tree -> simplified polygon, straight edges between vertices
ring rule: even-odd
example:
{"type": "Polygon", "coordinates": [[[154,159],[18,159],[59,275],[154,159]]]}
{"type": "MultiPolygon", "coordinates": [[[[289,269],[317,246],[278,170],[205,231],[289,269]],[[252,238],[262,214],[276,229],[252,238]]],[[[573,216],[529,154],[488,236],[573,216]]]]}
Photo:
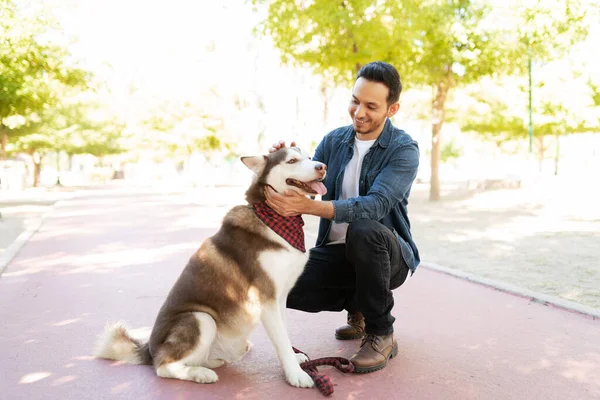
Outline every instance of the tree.
{"type": "MultiPolygon", "coordinates": [[[[549,146],[545,138],[554,137],[555,150],[555,175],[558,172],[560,136],[595,131],[599,124],[594,123],[594,93],[585,93],[577,90],[574,77],[556,77],[549,85],[539,81],[534,90],[540,93],[532,107],[534,140],[537,149],[540,172],[549,146]],[[545,89],[554,86],[565,87],[570,84],[570,90],[577,94],[577,102],[573,104],[566,99],[554,96],[545,89]]],[[[457,121],[462,131],[474,133],[488,140],[493,141],[500,149],[504,143],[527,138],[527,119],[525,109],[510,101],[516,97],[524,97],[526,90],[518,85],[511,85],[505,80],[494,88],[490,85],[482,87],[472,88],[470,94],[474,101],[457,121]]]]}
{"type": "Polygon", "coordinates": [[[127,150],[122,139],[126,139],[126,124],[120,121],[94,99],[83,101],[76,97],[63,102],[61,107],[53,111],[54,119],[53,128],[60,140],[55,150],[64,151],[71,156],[77,154],[88,154],[98,157],[102,157],[121,153],[127,150]]]}
{"type": "Polygon", "coordinates": [[[509,77],[500,79],[485,79],[456,91],[456,100],[448,108],[453,116],[453,120],[460,128],[462,132],[469,132],[475,134],[486,141],[494,143],[498,150],[502,150],[505,144],[512,141],[526,138],[527,130],[525,101],[517,101],[526,98],[526,93],[519,80],[509,77]]]}
{"type": "Polygon", "coordinates": [[[10,0],[0,0],[0,36],[3,42],[0,48],[0,131],[2,158],[6,158],[6,145],[13,133],[5,123],[6,119],[12,116],[24,116],[41,111],[55,104],[58,100],[55,89],[58,84],[73,87],[84,87],[90,76],[87,72],[74,66],[66,48],[56,44],[50,37],[58,31],[58,26],[46,12],[37,15],[25,12],[10,0]]]}
{"type": "Polygon", "coordinates": [[[585,125],[586,121],[576,112],[571,111],[561,103],[550,101],[543,101],[541,105],[539,114],[536,117],[536,121],[541,121],[541,123],[535,125],[535,136],[538,141],[539,157],[539,168],[542,169],[542,163],[545,158],[544,153],[546,149],[544,141],[545,137],[550,136],[555,136],[554,174],[558,175],[560,152],[560,137],[566,135],[592,131],[595,129],[585,125]]]}
{"type": "MultiPolygon", "coordinates": [[[[125,126],[114,118],[106,116],[105,111],[98,112],[100,106],[92,102],[84,103],[77,97],[74,98],[64,98],[61,102],[39,114],[35,113],[30,115],[21,125],[11,131],[15,139],[9,148],[14,152],[23,152],[30,155],[34,164],[34,186],[38,186],[42,160],[50,152],[60,153],[64,151],[70,156],[77,154],[89,154],[99,157],[123,152],[125,149],[120,142],[125,126]]],[[[58,178],[57,183],[61,183],[58,178]]]]}
{"type": "Polygon", "coordinates": [[[526,127],[525,122],[522,117],[507,115],[508,106],[497,102],[490,105],[487,113],[484,112],[478,115],[472,112],[468,112],[470,117],[461,127],[462,131],[478,133],[486,139],[493,142],[499,149],[507,142],[520,138],[524,138],[526,133],[526,127]]]}
{"type": "Polygon", "coordinates": [[[439,168],[441,145],[441,134],[449,92],[454,88],[477,81],[483,77],[522,72],[527,68],[527,53],[541,60],[547,60],[560,54],[569,44],[582,38],[587,34],[587,25],[584,20],[585,10],[580,0],[553,0],[529,2],[525,8],[516,0],[509,6],[507,1],[492,9],[490,2],[463,0],[344,0],[336,2],[325,0],[304,1],[292,0],[273,0],[269,5],[267,17],[259,28],[262,33],[271,35],[275,46],[282,52],[282,61],[311,66],[317,73],[331,75],[336,82],[349,84],[362,64],[375,60],[388,61],[397,67],[407,87],[416,86],[427,86],[431,88],[431,127],[432,135],[430,200],[440,199],[439,168]],[[520,29],[521,25],[528,24],[526,29],[520,29]]]}
{"type": "Polygon", "coordinates": [[[170,156],[189,156],[197,150],[208,155],[214,151],[230,148],[230,144],[220,138],[215,134],[224,127],[224,121],[219,117],[204,113],[189,101],[182,104],[170,103],[164,103],[151,111],[151,115],[143,121],[143,125],[149,129],[146,139],[147,144],[156,150],[162,151],[166,150],[170,156]]]}

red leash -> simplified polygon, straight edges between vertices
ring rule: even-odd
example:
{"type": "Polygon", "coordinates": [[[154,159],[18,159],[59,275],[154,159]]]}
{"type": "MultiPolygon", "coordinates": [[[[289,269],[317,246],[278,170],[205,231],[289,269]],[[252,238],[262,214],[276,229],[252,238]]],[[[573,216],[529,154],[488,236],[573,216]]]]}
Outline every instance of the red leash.
{"type": "Polygon", "coordinates": [[[328,376],[319,373],[317,367],[320,366],[333,366],[340,371],[344,373],[352,373],[354,370],[354,365],[347,359],[339,357],[328,357],[312,360],[303,352],[293,347],[294,352],[303,354],[310,360],[300,364],[300,366],[313,380],[318,390],[325,396],[331,395],[334,391],[334,386],[331,380],[328,376]]]}

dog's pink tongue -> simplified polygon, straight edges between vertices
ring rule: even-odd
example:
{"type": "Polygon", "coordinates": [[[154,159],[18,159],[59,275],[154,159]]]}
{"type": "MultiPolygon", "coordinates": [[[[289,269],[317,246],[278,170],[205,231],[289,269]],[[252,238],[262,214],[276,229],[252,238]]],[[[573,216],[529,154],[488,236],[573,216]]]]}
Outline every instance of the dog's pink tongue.
{"type": "Polygon", "coordinates": [[[320,195],[325,195],[327,192],[327,190],[323,183],[318,181],[312,181],[314,182],[310,182],[310,187],[314,190],[320,195]]]}

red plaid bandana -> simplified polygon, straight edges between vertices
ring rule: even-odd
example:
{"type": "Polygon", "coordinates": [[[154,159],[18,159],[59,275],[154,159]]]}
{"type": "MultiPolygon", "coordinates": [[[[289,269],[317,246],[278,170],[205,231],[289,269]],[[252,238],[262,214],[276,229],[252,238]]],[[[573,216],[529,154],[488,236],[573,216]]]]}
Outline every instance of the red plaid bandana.
{"type": "Polygon", "coordinates": [[[265,203],[259,203],[253,205],[257,216],[270,228],[289,243],[295,248],[302,252],[305,252],[305,244],[303,226],[304,226],[304,222],[301,216],[285,217],[280,215],[265,203]]]}

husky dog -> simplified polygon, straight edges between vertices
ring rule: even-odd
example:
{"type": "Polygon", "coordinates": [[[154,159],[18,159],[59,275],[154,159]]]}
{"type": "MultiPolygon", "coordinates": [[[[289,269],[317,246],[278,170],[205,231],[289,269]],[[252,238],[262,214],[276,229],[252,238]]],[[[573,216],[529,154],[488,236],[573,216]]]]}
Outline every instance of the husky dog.
{"type": "Polygon", "coordinates": [[[217,382],[218,377],[213,368],[238,361],[252,348],[248,338],[258,323],[262,323],[276,351],[289,384],[298,387],[312,387],[314,383],[310,376],[300,368],[299,363],[306,361],[306,356],[294,354],[287,330],[285,316],[287,295],[302,272],[306,262],[301,217],[282,217],[265,204],[264,188],[269,185],[276,191],[294,190],[304,195],[325,194],[326,190],[322,182],[326,175],[326,165],[313,161],[297,147],[279,149],[269,155],[242,157],[241,161],[256,175],[246,193],[247,204],[234,207],[225,215],[221,227],[215,235],[205,240],[189,260],[158,313],[148,342],[144,343],[132,337],[123,323],[110,324],[100,336],[94,353],[96,357],[123,361],[135,364],[153,365],[158,376],[207,383],[217,382]],[[283,225],[293,228],[291,232],[276,233],[277,227],[283,225]]]}

